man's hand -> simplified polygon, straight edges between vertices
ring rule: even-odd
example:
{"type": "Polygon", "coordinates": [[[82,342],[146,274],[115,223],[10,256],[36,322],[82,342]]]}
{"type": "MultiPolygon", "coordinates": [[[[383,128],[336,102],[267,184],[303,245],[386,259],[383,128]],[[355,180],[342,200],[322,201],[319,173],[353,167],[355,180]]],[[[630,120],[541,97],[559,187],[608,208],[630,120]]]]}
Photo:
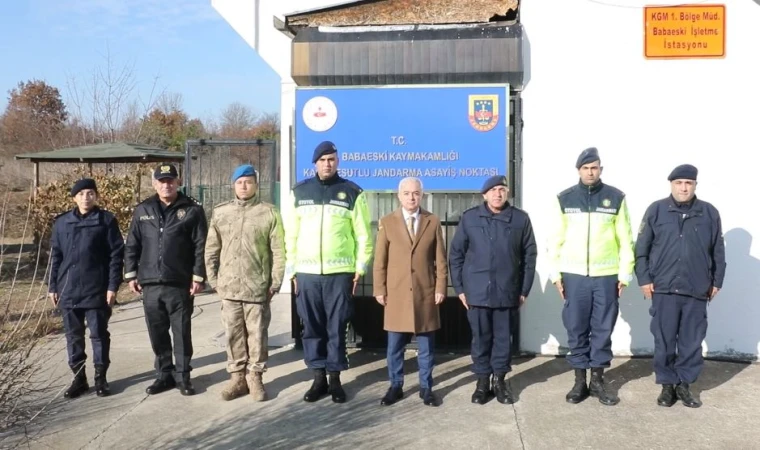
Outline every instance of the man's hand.
{"type": "Polygon", "coordinates": [[[464,305],[465,309],[469,310],[469,306],[467,302],[466,295],[463,293],[458,296],[463,305],[464,305]]]}
{"type": "Polygon", "coordinates": [[[617,286],[618,290],[618,298],[620,298],[624,289],[627,286],[618,280],[617,286]]]}
{"type": "Polygon", "coordinates": [[[712,288],[709,294],[708,301],[710,301],[717,295],[720,290],[720,289],[716,287],[712,287],[712,288]]]}
{"type": "Polygon", "coordinates": [[[56,293],[49,293],[48,296],[54,307],[58,307],[57,306],[59,299],[59,295],[56,293]]]}
{"type": "Polygon", "coordinates": [[[380,305],[385,306],[387,305],[387,303],[384,295],[377,295],[379,296],[375,296],[376,300],[380,305]]]}
{"type": "Polygon", "coordinates": [[[204,290],[204,284],[202,283],[197,282],[193,281],[190,289],[190,293],[191,297],[196,295],[204,290]]]}
{"type": "Polygon", "coordinates": [[[435,296],[435,303],[436,305],[440,305],[444,300],[445,299],[445,295],[441,293],[436,293],[435,296]]]}
{"type": "Polygon", "coordinates": [[[650,300],[652,299],[654,288],[653,283],[649,283],[640,287],[645,299],[650,300]]]}
{"type": "Polygon", "coordinates": [[[554,283],[559,293],[561,298],[563,301],[565,300],[564,289],[562,280],[559,280],[554,283]]]}
{"type": "Polygon", "coordinates": [[[106,298],[108,306],[111,307],[115,304],[117,297],[117,293],[114,291],[109,291],[111,290],[107,291],[107,298],[106,298]]]}
{"type": "Polygon", "coordinates": [[[274,296],[278,293],[279,289],[275,289],[271,288],[268,291],[268,296],[267,300],[270,301],[272,300],[274,296]]]}
{"type": "Polygon", "coordinates": [[[297,280],[295,276],[292,278],[293,288],[293,294],[297,295],[298,293],[298,289],[297,280]]]}
{"type": "Polygon", "coordinates": [[[521,295],[519,299],[519,306],[518,308],[523,306],[525,303],[528,297],[521,295]]]}
{"type": "Polygon", "coordinates": [[[353,279],[352,296],[355,295],[356,288],[358,284],[359,278],[360,280],[361,275],[357,272],[354,277],[353,279]]]}
{"type": "Polygon", "coordinates": [[[136,279],[129,281],[129,287],[131,291],[132,292],[136,294],[141,294],[142,292],[142,287],[141,287],[136,279]]]}

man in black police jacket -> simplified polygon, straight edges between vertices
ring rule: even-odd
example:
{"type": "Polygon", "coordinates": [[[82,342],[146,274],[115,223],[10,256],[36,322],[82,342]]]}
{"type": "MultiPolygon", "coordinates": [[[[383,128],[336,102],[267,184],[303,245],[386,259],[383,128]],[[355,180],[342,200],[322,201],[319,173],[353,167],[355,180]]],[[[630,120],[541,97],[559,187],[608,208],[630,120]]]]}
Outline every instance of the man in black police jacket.
{"type": "Polygon", "coordinates": [[[204,257],[207,228],[207,222],[203,208],[193,199],[178,191],[179,182],[177,169],[171,163],[157,166],[154,172],[153,185],[157,193],[139,204],[135,209],[127,239],[125,255],[125,278],[133,292],[143,294],[143,303],[150,340],[155,355],[156,381],[145,390],[150,396],[177,387],[183,395],[194,395],[195,391],[190,381],[190,362],[193,352],[191,333],[191,318],[195,295],[203,290],[206,277],[204,257]],[[170,327],[174,338],[174,365],[172,361],[172,342],[169,335],[170,327]]]}
{"type": "Polygon", "coordinates": [[[657,401],[660,406],[671,407],[679,398],[686,407],[699,407],[702,403],[690,393],[690,384],[696,381],[703,367],[702,344],[707,332],[707,303],[714,298],[723,284],[726,269],[725,250],[719,211],[709,203],[696,198],[697,168],[691,165],[682,165],[675,168],[667,179],[671,182],[671,196],[651,204],[642,220],[635,249],[636,259],[635,267],[637,278],[645,297],[652,300],[650,311],[652,332],[655,343],[653,364],[657,383],[663,386],[657,401]]]}

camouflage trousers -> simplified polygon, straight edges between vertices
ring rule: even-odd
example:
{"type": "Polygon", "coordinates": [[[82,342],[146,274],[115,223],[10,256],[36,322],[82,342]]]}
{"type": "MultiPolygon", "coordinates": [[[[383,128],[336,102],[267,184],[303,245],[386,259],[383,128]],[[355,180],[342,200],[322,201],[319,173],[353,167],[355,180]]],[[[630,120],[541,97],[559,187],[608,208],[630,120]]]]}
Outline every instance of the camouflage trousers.
{"type": "Polygon", "coordinates": [[[271,319],[270,302],[256,303],[228,300],[222,300],[222,323],[224,327],[227,340],[227,369],[228,373],[243,371],[247,368],[251,372],[265,372],[268,358],[268,329],[271,319]]]}

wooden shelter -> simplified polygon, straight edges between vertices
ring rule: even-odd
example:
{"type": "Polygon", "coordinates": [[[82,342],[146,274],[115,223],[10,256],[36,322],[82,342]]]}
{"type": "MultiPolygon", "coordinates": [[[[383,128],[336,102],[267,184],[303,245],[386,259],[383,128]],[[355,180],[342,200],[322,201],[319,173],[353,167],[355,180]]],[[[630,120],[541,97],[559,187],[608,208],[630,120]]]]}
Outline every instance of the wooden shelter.
{"type": "MultiPolygon", "coordinates": [[[[181,163],[185,161],[186,157],[184,153],[176,152],[154,147],[138,144],[116,142],[73,147],[43,152],[19,154],[14,157],[18,160],[26,159],[34,163],[34,191],[36,192],[39,182],[39,163],[87,163],[91,174],[92,172],[92,164],[139,163],[153,163],[172,162],[181,163]]],[[[178,168],[182,173],[182,163],[178,168]]]]}

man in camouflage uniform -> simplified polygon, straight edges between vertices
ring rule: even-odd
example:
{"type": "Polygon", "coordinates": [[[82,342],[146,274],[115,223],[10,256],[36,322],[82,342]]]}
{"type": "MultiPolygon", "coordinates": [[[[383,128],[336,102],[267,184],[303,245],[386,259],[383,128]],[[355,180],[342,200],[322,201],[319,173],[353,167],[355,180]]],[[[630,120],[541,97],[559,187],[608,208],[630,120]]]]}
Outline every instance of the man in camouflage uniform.
{"type": "Polygon", "coordinates": [[[252,165],[242,165],[233,172],[232,179],[236,198],[214,208],[206,243],[205,256],[209,282],[218,292],[222,305],[222,320],[227,339],[228,371],[232,378],[222,392],[222,399],[230,400],[249,393],[257,401],[267,400],[262,378],[268,357],[268,327],[271,319],[270,300],[279,290],[283,280],[285,264],[284,235],[281,216],[272,204],[261,202],[257,194],[258,186],[256,173],[252,165]]]}

